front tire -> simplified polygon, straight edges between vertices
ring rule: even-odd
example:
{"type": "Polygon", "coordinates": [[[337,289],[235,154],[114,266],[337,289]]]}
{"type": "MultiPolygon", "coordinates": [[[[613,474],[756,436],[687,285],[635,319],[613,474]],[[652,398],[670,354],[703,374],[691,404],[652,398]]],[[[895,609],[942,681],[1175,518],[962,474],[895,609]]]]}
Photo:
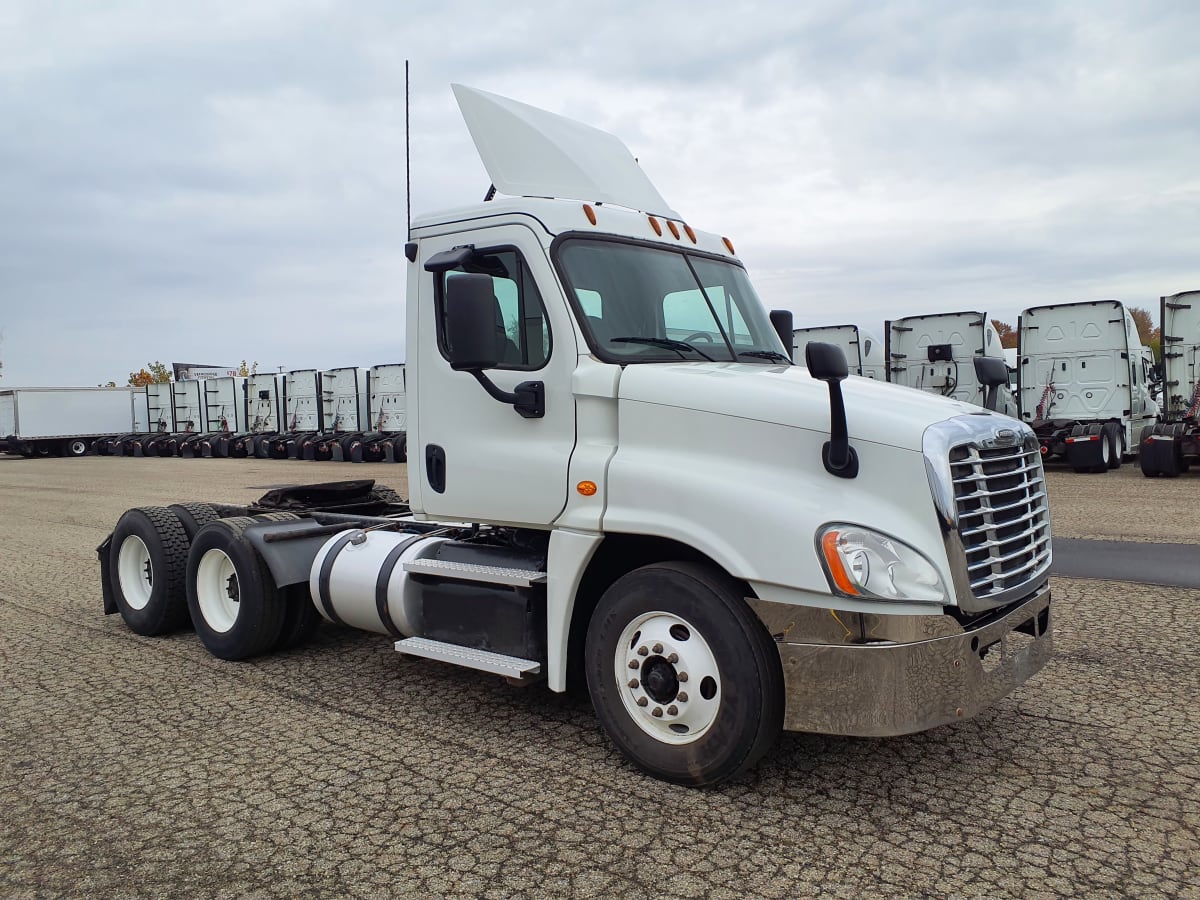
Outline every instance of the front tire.
{"type": "Polygon", "coordinates": [[[588,687],[598,718],[611,739],[631,762],[655,777],[685,785],[711,785],[736,777],[751,768],[772,746],[782,727],[784,692],[779,654],[766,630],[744,601],[745,588],[713,566],[686,562],[672,562],[644,566],[621,577],[603,594],[589,625],[584,650],[588,687]]]}

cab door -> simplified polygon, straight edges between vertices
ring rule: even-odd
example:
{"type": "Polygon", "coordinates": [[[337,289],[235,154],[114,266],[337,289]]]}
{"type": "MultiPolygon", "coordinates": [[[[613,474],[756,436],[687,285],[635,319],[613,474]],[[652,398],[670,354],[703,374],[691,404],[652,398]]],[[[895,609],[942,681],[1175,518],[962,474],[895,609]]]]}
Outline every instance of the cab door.
{"type": "Polygon", "coordinates": [[[409,344],[417,349],[416,400],[409,442],[410,490],[415,508],[434,518],[546,527],[558,517],[566,502],[568,468],[575,441],[575,405],[570,383],[578,355],[574,327],[545,252],[533,232],[525,226],[510,224],[422,241],[419,255],[418,340],[409,344]],[[503,391],[512,392],[519,383],[538,380],[544,384],[545,412],[541,418],[524,418],[509,404],[493,399],[471,373],[453,371],[446,356],[443,305],[446,281],[466,271],[493,278],[498,366],[484,373],[503,391]],[[469,264],[444,272],[426,272],[425,263],[439,253],[470,242],[477,250],[469,264]]]}

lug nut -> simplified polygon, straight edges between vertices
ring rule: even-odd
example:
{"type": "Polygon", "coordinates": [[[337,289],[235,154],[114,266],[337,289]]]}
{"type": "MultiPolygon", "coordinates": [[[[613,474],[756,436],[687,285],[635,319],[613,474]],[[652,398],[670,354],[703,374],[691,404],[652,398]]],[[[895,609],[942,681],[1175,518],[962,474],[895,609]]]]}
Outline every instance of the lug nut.
{"type": "Polygon", "coordinates": [[[657,718],[661,718],[663,715],[663,711],[661,707],[657,707],[652,711],[652,715],[657,718]]]}
{"type": "Polygon", "coordinates": [[[628,662],[628,667],[635,670],[638,669],[640,664],[638,660],[633,659],[628,662]]]}
{"type": "Polygon", "coordinates": [[[668,663],[675,664],[679,658],[677,653],[672,652],[666,659],[668,663]]]}
{"type": "Polygon", "coordinates": [[[679,672],[677,675],[677,680],[682,683],[688,681],[688,674],[685,672],[679,672]]]}
{"type": "Polygon", "coordinates": [[[648,653],[648,649],[643,645],[637,649],[637,655],[645,657],[648,653]]]}
{"type": "Polygon", "coordinates": [[[678,708],[674,705],[670,705],[666,710],[669,715],[673,716],[678,714],[678,708]]]}
{"type": "Polygon", "coordinates": [[[660,643],[656,643],[653,648],[653,652],[656,654],[661,654],[663,651],[663,645],[660,643]]]}
{"type": "Polygon", "coordinates": [[[677,695],[677,701],[681,703],[687,702],[688,696],[686,692],[681,691],[677,695]]]}
{"type": "Polygon", "coordinates": [[[628,687],[631,689],[637,689],[639,685],[639,680],[635,678],[628,681],[628,687]]]}
{"type": "Polygon", "coordinates": [[[639,707],[644,707],[648,705],[648,701],[646,697],[643,696],[638,698],[636,702],[639,707]]]}

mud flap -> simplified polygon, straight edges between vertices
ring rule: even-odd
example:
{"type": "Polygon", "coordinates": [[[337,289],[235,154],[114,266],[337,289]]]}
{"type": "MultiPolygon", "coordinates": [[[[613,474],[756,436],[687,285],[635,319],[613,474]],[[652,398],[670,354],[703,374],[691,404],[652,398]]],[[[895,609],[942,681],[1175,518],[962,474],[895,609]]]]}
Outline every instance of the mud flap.
{"type": "Polygon", "coordinates": [[[100,564],[102,584],[103,608],[104,615],[109,615],[117,613],[118,609],[111,584],[110,573],[110,552],[112,536],[111,532],[96,550],[100,564]]]}

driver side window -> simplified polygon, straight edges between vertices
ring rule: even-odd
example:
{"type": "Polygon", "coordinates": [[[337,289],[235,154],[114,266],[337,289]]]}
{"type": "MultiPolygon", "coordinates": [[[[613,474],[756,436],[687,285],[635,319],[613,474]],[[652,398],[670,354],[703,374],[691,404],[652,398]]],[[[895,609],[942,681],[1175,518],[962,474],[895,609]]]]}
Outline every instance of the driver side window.
{"type": "Polygon", "coordinates": [[[450,280],[467,273],[488,275],[491,279],[494,299],[497,369],[534,370],[543,367],[549,358],[551,347],[550,331],[543,303],[531,272],[516,250],[497,250],[476,256],[462,268],[449,270],[440,276],[436,295],[439,306],[439,343],[445,357],[445,305],[446,287],[450,280]]]}

